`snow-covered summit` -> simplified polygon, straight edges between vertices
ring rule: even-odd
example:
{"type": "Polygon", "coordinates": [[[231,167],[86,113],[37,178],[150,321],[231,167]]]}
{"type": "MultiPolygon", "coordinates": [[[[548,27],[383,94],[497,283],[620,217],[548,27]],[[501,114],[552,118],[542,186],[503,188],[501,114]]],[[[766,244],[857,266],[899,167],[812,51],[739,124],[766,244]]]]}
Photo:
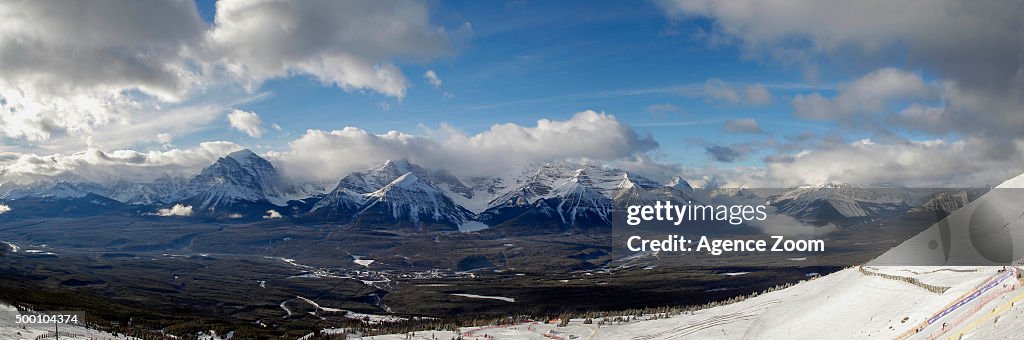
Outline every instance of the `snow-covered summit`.
{"type": "Polygon", "coordinates": [[[415,173],[407,172],[377,191],[364,194],[364,202],[360,214],[365,214],[371,212],[390,217],[395,222],[410,222],[415,225],[424,222],[438,223],[458,226],[472,218],[472,214],[454,202],[437,187],[430,183],[420,179],[415,173]]]}
{"type": "Polygon", "coordinates": [[[828,183],[814,186],[803,186],[772,197],[773,204],[779,207],[779,212],[799,218],[873,218],[884,217],[903,212],[924,202],[930,192],[926,191],[896,187],[886,188],[867,188],[850,184],[828,183]]]}
{"type": "Polygon", "coordinates": [[[509,185],[494,194],[488,203],[488,209],[481,214],[482,218],[493,223],[500,223],[523,215],[535,218],[544,218],[550,216],[565,225],[600,224],[610,225],[611,217],[616,203],[644,203],[651,202],[657,197],[664,197],[664,193],[655,193],[662,185],[652,180],[618,169],[610,168],[591,163],[581,164],[570,162],[553,162],[528,167],[519,175],[503,181],[509,185]]]}
{"type": "Polygon", "coordinates": [[[671,187],[678,190],[686,192],[693,192],[693,187],[689,183],[689,182],[684,179],[680,176],[674,176],[665,186],[671,187]]]}
{"type": "Polygon", "coordinates": [[[192,178],[179,195],[185,200],[193,203],[200,209],[207,209],[230,206],[240,202],[268,202],[272,204],[282,206],[286,204],[290,194],[295,192],[294,188],[288,184],[270,162],[248,150],[241,150],[220,158],[213,164],[203,169],[199,174],[192,178]]]}

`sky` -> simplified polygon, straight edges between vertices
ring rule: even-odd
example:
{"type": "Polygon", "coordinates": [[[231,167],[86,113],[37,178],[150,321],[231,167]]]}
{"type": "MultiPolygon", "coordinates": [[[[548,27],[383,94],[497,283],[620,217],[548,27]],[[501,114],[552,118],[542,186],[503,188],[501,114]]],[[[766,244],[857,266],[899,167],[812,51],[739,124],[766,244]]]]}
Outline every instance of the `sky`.
{"type": "Polygon", "coordinates": [[[0,177],[17,181],[74,176],[94,180],[129,179],[147,180],[166,173],[188,175],[233,150],[249,148],[271,160],[289,176],[301,180],[331,180],[390,158],[403,158],[465,176],[490,175],[532,163],[564,159],[600,161],[662,180],[679,174],[696,185],[770,187],[840,183],[942,187],[995,185],[1024,171],[1024,1],[746,1],[666,0],[626,2],[570,1],[269,1],[249,0],[141,2],[113,1],[12,1],[0,3],[0,143],[0,177]]]}

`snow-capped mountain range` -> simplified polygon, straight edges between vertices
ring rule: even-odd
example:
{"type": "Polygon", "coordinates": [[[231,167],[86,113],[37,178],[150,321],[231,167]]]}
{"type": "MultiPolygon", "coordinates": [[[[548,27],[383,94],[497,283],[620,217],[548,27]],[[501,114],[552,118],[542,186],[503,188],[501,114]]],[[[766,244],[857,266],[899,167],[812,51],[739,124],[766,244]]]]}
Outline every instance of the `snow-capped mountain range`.
{"type": "Polygon", "coordinates": [[[375,215],[390,223],[409,222],[416,225],[425,222],[453,225],[460,225],[473,220],[474,214],[455,201],[464,201],[474,198],[474,191],[455,177],[443,171],[430,171],[405,160],[388,160],[382,164],[365,171],[355,172],[341,179],[335,188],[320,199],[310,210],[310,215],[333,221],[345,221],[354,220],[361,216],[375,215]]]}
{"type": "Polygon", "coordinates": [[[353,172],[336,182],[332,189],[321,183],[294,183],[284,178],[273,164],[249,150],[241,150],[222,157],[190,179],[165,176],[147,184],[122,180],[102,184],[76,179],[50,180],[21,185],[10,183],[0,184],[0,200],[43,199],[54,200],[101,196],[135,207],[188,205],[200,216],[261,218],[267,210],[275,210],[287,216],[329,222],[460,226],[473,221],[493,226],[504,224],[579,227],[610,225],[616,207],[652,203],[659,200],[689,201],[710,203],[741,200],[755,202],[774,202],[781,212],[800,218],[814,219],[827,215],[846,217],[869,218],[906,210],[931,198],[898,190],[881,193],[848,185],[831,185],[783,190],[713,189],[694,189],[680,176],[662,183],[622,170],[591,163],[557,162],[527,166],[515,175],[500,177],[476,177],[461,179],[445,171],[427,169],[403,160],[390,160],[364,171],[353,172]]]}
{"type": "Polygon", "coordinates": [[[199,209],[207,209],[228,208],[235,204],[243,202],[266,202],[279,206],[285,206],[288,200],[304,196],[297,187],[285,181],[271,163],[249,150],[241,150],[220,158],[212,165],[205,168],[188,182],[182,190],[168,197],[172,200],[180,200],[192,203],[199,209]]]}
{"type": "Polygon", "coordinates": [[[686,193],[669,186],[663,185],[649,179],[617,169],[606,168],[596,164],[577,164],[569,162],[558,162],[527,167],[519,176],[500,180],[501,186],[495,186],[494,193],[487,202],[485,211],[480,212],[480,220],[488,224],[498,224],[521,218],[526,222],[537,220],[553,220],[565,225],[611,224],[611,215],[616,206],[651,203],[660,199],[685,199],[686,193]]]}

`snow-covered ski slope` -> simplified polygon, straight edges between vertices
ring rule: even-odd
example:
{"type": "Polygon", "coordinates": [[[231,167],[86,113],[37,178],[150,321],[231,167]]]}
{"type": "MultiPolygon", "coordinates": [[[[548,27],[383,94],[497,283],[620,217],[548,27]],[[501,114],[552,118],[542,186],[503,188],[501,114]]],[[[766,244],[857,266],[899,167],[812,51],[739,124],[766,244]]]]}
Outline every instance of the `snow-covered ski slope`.
{"type": "MultiPolygon", "coordinates": [[[[463,338],[530,339],[778,339],[890,339],[908,337],[913,339],[942,338],[959,333],[950,320],[964,316],[979,303],[985,302],[984,307],[969,315],[958,326],[966,327],[1002,303],[1024,294],[1024,290],[1010,287],[1017,281],[1013,271],[1000,272],[1001,267],[882,267],[878,268],[851,268],[801,283],[783,290],[767,293],[736,303],[665,318],[643,317],[636,321],[597,326],[599,319],[592,324],[584,324],[582,320],[572,320],[566,327],[557,327],[555,323],[533,323],[505,326],[465,328],[461,330],[463,338]],[[994,289],[989,290],[926,327],[920,325],[985,284],[1001,278],[994,289]],[[898,279],[888,278],[865,273],[882,273],[897,277],[913,277],[924,283],[950,288],[942,293],[935,293],[919,286],[898,279]],[[942,323],[948,324],[944,331],[942,323]],[[990,300],[981,297],[996,297],[990,300]]],[[[1000,325],[1000,329],[989,329],[990,320],[968,334],[995,334],[1020,335],[1011,332],[1024,329],[1024,318],[1016,326],[1000,325]]],[[[415,339],[448,338],[457,334],[451,332],[416,332],[415,339]]],[[[373,337],[373,339],[404,339],[406,334],[373,337]]],[[[1024,317],[1024,307],[1005,315],[1024,317]]]]}
{"type": "MultiPolygon", "coordinates": [[[[12,306],[4,304],[0,304],[0,340],[12,340],[35,339],[40,336],[44,336],[48,334],[53,334],[54,329],[53,325],[26,324],[17,324],[16,314],[24,314],[12,306]]],[[[135,338],[121,336],[117,336],[104,332],[77,326],[65,325],[59,327],[61,338],[80,339],[107,339],[130,340],[135,338]]],[[[56,337],[49,337],[50,340],[56,337]]]]}

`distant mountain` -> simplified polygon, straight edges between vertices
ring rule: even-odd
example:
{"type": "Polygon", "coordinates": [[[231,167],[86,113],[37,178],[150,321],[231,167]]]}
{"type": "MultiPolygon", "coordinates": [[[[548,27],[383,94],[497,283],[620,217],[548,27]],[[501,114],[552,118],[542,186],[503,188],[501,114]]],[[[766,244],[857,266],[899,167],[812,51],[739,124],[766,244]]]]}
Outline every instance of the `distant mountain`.
{"type": "Polygon", "coordinates": [[[309,215],[334,221],[346,221],[371,213],[385,204],[377,205],[385,201],[387,206],[421,209],[428,209],[423,203],[439,204],[445,206],[451,203],[451,207],[434,207],[441,211],[448,211],[437,216],[423,219],[419,212],[413,213],[407,211],[395,212],[392,222],[408,222],[419,225],[421,221],[427,221],[458,225],[472,218],[473,214],[455,201],[466,202],[474,197],[474,190],[451,174],[441,171],[430,171],[405,160],[390,160],[367,170],[350,173],[339,181],[337,186],[310,209],[309,215]],[[417,184],[409,186],[395,186],[396,181],[401,178],[417,184]],[[412,193],[408,190],[412,188],[416,188],[412,193]],[[379,207],[367,210],[375,205],[379,207]],[[425,202],[414,202],[420,200],[425,202]]]}
{"type": "Polygon", "coordinates": [[[369,221],[358,217],[368,214],[366,207],[391,199],[398,199],[400,208],[388,208],[393,220],[417,223],[424,220],[453,224],[476,220],[492,226],[504,223],[570,227],[583,227],[611,224],[611,215],[616,204],[646,204],[658,199],[671,199],[687,196],[681,191],[620,170],[605,168],[598,165],[563,162],[532,166],[523,171],[521,175],[506,178],[490,177],[472,177],[464,182],[444,172],[433,172],[404,160],[392,160],[367,170],[353,173],[340,180],[338,185],[311,209],[310,216],[340,222],[354,220],[369,221]],[[396,181],[404,176],[404,180],[420,184],[419,190],[409,191],[406,186],[395,187],[396,181]],[[404,209],[412,207],[421,210],[426,203],[431,213],[407,213],[404,209]]]}
{"type": "Polygon", "coordinates": [[[681,199],[693,194],[693,189],[684,180],[676,179],[668,186],[627,172],[598,165],[561,162],[529,166],[517,177],[473,177],[462,180],[445,171],[430,170],[405,160],[390,160],[364,171],[353,172],[340,180],[327,193],[323,182],[293,183],[285,179],[270,162],[249,150],[242,150],[223,156],[190,179],[165,175],[151,182],[116,180],[106,184],[99,184],[76,178],[35,182],[28,184],[5,183],[0,186],[0,199],[45,198],[57,205],[56,200],[81,198],[93,195],[151,212],[178,204],[192,206],[196,215],[248,220],[261,218],[267,210],[275,210],[286,216],[300,216],[315,221],[343,223],[428,225],[435,224],[454,226],[477,221],[493,226],[505,223],[512,225],[534,225],[561,228],[609,225],[616,204],[648,204],[661,199],[681,199]]]}
{"type": "Polygon", "coordinates": [[[616,169],[607,168],[594,164],[577,164],[569,162],[558,162],[530,167],[519,176],[509,179],[510,186],[497,192],[489,202],[487,209],[480,214],[480,221],[492,225],[508,224],[523,225],[535,224],[548,225],[554,224],[569,227],[610,226],[615,205],[646,204],[661,199],[682,199],[686,196],[680,191],[662,185],[652,180],[616,169]]]}
{"type": "Polygon", "coordinates": [[[180,177],[173,177],[165,175],[150,183],[121,180],[116,181],[103,190],[102,195],[121,202],[132,205],[147,205],[165,203],[169,202],[181,191],[185,188],[188,183],[187,179],[180,177]]]}
{"type": "Polygon", "coordinates": [[[691,193],[695,190],[686,180],[679,176],[675,176],[665,185],[667,186],[685,193],[691,193]]]}
{"type": "Polygon", "coordinates": [[[616,206],[644,205],[648,204],[652,204],[656,201],[662,199],[661,195],[650,190],[660,187],[656,183],[652,186],[645,186],[644,183],[638,183],[626,174],[617,186],[618,190],[612,199],[616,206]]]}
{"type": "MultiPolygon", "coordinates": [[[[136,211],[131,207],[118,201],[92,193],[86,193],[78,197],[79,191],[64,192],[72,195],[22,196],[15,199],[6,199],[1,202],[10,208],[9,212],[0,214],[0,219],[36,217],[59,218],[68,218],[92,216],[115,214],[122,215],[135,215],[136,211]]],[[[70,189],[71,185],[59,185],[59,190],[70,189]]]]}
{"type": "Polygon", "coordinates": [[[104,191],[101,185],[85,182],[73,182],[61,179],[59,180],[46,180],[25,184],[5,183],[2,187],[0,193],[0,197],[7,199],[36,198],[53,198],[57,199],[72,198],[79,198],[84,197],[91,193],[104,191]]]}
{"type": "Polygon", "coordinates": [[[153,199],[156,195],[149,187],[140,192],[148,193],[153,196],[135,196],[125,202],[110,197],[112,190],[122,190],[128,192],[127,187],[135,186],[119,181],[109,186],[72,177],[53,180],[42,180],[26,184],[6,183],[0,186],[0,197],[6,205],[12,207],[12,213],[3,214],[8,218],[27,217],[75,217],[99,215],[116,213],[133,214],[135,209],[126,203],[134,200],[153,199]]]}
{"type": "Polygon", "coordinates": [[[299,192],[297,188],[286,182],[272,164],[246,148],[220,158],[213,164],[205,168],[188,182],[177,196],[175,203],[191,204],[198,212],[206,212],[216,214],[231,214],[254,210],[259,210],[275,206],[282,207],[299,192]]]}
{"type": "Polygon", "coordinates": [[[792,216],[805,221],[827,221],[834,222],[849,221],[853,223],[889,217],[905,212],[911,208],[919,205],[931,195],[934,191],[896,187],[884,188],[868,188],[847,184],[826,184],[824,185],[800,187],[771,198],[772,204],[778,208],[778,212],[792,216]]]}
{"type": "Polygon", "coordinates": [[[921,205],[912,208],[907,212],[925,212],[935,214],[936,218],[940,219],[948,215],[965,206],[971,202],[970,195],[967,190],[960,190],[951,192],[943,192],[939,193],[921,205]]]}
{"type": "Polygon", "coordinates": [[[358,193],[370,193],[380,189],[407,173],[414,173],[416,177],[430,182],[443,190],[460,195],[467,198],[473,198],[473,189],[467,186],[454,176],[444,171],[431,171],[403,159],[399,160],[389,160],[379,165],[365,171],[351,173],[345,177],[338,183],[337,187],[358,193]]]}
{"type": "Polygon", "coordinates": [[[458,226],[472,219],[473,214],[455,203],[439,188],[427,181],[419,178],[414,172],[409,172],[396,179],[379,190],[364,195],[364,203],[358,214],[360,220],[365,221],[369,219],[381,219],[385,222],[398,224],[407,223],[417,226],[428,224],[439,224],[451,226],[458,226]]]}
{"type": "Polygon", "coordinates": [[[7,183],[0,184],[0,198],[6,202],[23,200],[54,205],[54,212],[63,204],[82,207],[89,202],[104,203],[95,207],[100,211],[115,202],[139,211],[151,212],[178,204],[192,206],[197,216],[250,220],[259,220],[272,209],[286,217],[301,217],[307,221],[375,225],[443,226],[450,229],[473,221],[510,230],[563,231],[567,229],[611,226],[612,213],[631,205],[647,205],[666,200],[699,204],[770,204],[779,212],[810,223],[823,222],[851,224],[885,218],[906,212],[933,211],[948,213],[969,202],[965,193],[950,192],[939,196],[940,191],[899,188],[865,188],[847,184],[832,184],[794,188],[761,189],[739,188],[694,188],[684,179],[676,176],[665,182],[658,182],[633,173],[592,163],[556,162],[526,166],[517,176],[459,178],[447,172],[428,169],[404,160],[390,160],[366,170],[351,173],[332,184],[323,181],[295,183],[283,177],[271,162],[248,150],[241,150],[220,158],[189,179],[164,175],[151,182],[114,181],[107,183],[95,183],[72,175],[25,184],[7,183]]]}
{"type": "Polygon", "coordinates": [[[312,206],[307,215],[321,220],[337,222],[347,222],[353,219],[362,207],[364,199],[363,195],[350,189],[339,186],[321,198],[317,203],[312,206]]]}

